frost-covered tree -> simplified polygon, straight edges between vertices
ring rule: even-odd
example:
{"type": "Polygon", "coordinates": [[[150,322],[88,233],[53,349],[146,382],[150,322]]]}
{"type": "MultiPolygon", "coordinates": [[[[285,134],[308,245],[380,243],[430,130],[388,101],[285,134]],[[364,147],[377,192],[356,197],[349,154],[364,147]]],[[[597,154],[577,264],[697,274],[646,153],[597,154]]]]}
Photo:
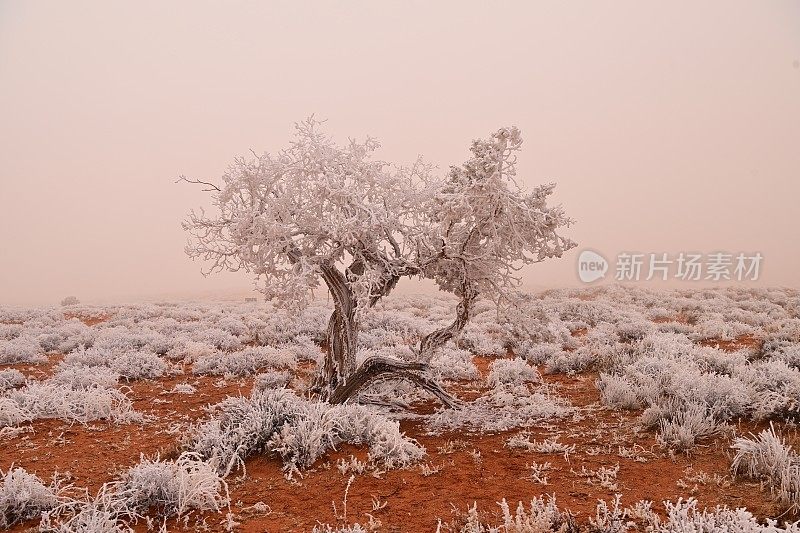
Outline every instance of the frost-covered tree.
{"type": "Polygon", "coordinates": [[[305,306],[313,289],[324,283],[335,305],[328,324],[325,361],[317,383],[324,396],[333,403],[345,402],[378,377],[406,378],[436,395],[447,405],[454,401],[427,373],[427,364],[435,350],[462,331],[469,318],[473,303],[480,293],[499,299],[520,282],[515,274],[522,265],[558,256],[575,244],[558,234],[559,229],[571,223],[559,207],[548,206],[546,201],[555,185],[542,185],[527,193],[515,184],[516,154],[523,144],[518,128],[501,128],[488,139],[472,142],[470,159],[459,167],[452,167],[444,180],[435,176],[432,167],[419,160],[409,167],[395,166],[371,157],[380,144],[372,138],[339,146],[319,130],[320,123],[312,118],[297,125],[295,140],[278,154],[235,159],[218,184],[182,179],[203,185],[212,193],[216,214],[193,211],[183,225],[191,236],[187,254],[210,262],[209,271],[242,270],[255,274],[265,295],[287,305],[305,306]],[[406,275],[433,278],[440,288],[460,298],[453,323],[424,336],[415,348],[416,361],[405,361],[372,355],[357,366],[356,351],[361,314],[385,297],[406,275]]]}
{"type": "Polygon", "coordinates": [[[63,299],[60,302],[62,306],[67,306],[76,305],[80,303],[77,297],[73,296],[68,296],[63,299]]]}

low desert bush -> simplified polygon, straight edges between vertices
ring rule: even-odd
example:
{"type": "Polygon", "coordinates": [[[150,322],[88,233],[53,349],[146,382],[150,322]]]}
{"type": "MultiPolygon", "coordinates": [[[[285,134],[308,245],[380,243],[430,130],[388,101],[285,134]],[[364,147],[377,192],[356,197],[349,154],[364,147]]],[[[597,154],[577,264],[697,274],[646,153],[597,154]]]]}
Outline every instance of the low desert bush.
{"type": "Polygon", "coordinates": [[[680,451],[685,451],[691,449],[698,439],[714,435],[723,429],[711,414],[707,406],[699,404],[687,404],[674,409],[667,410],[659,419],[660,430],[656,439],[662,447],[680,451]]]}
{"type": "Polygon", "coordinates": [[[280,368],[293,368],[297,365],[294,355],[287,350],[278,349],[270,346],[260,346],[258,347],[249,347],[235,352],[227,353],[220,352],[199,358],[193,365],[192,370],[195,374],[227,375],[240,376],[252,375],[260,369],[265,367],[280,368]]]}
{"type": "Polygon", "coordinates": [[[22,335],[11,340],[0,340],[0,364],[31,363],[37,364],[48,361],[36,339],[22,335]]]}
{"type": "Polygon", "coordinates": [[[800,507],[800,456],[792,450],[785,440],[776,433],[772,423],[769,429],[765,429],[751,439],[743,437],[737,438],[732,446],[736,452],[731,468],[735,474],[749,478],[766,480],[773,495],[780,504],[796,508],[800,507]]]}
{"type": "Polygon", "coordinates": [[[181,516],[192,510],[208,510],[219,511],[229,503],[228,486],[213,466],[201,460],[198,455],[185,452],[173,461],[163,461],[157,458],[151,460],[143,458],[139,463],[128,469],[114,487],[114,497],[127,509],[142,515],[151,509],[157,509],[162,516],[181,516]]]}
{"type": "Polygon", "coordinates": [[[573,408],[564,399],[541,392],[533,392],[525,385],[502,385],[491,389],[474,401],[464,406],[439,410],[428,421],[429,428],[435,432],[449,431],[459,429],[469,432],[496,432],[519,428],[529,427],[542,421],[569,416],[573,413],[573,408]]]}
{"type": "Polygon", "coordinates": [[[531,366],[523,359],[518,357],[514,359],[497,359],[491,362],[489,366],[489,373],[487,377],[487,384],[491,387],[496,387],[502,385],[517,385],[527,383],[541,383],[542,378],[537,369],[531,366]]]}
{"type": "Polygon", "coordinates": [[[0,471],[1,482],[0,489],[0,528],[7,529],[15,524],[32,518],[59,505],[62,488],[56,479],[49,485],[45,485],[41,479],[21,468],[11,468],[6,472],[0,471]]]}
{"type": "Polygon", "coordinates": [[[13,369],[6,369],[4,370],[0,370],[0,393],[6,390],[17,387],[24,384],[26,377],[19,370],[13,369]]]}
{"type": "Polygon", "coordinates": [[[185,445],[216,465],[223,476],[244,465],[244,459],[255,453],[276,453],[281,456],[288,476],[311,465],[329,449],[343,442],[354,444],[366,444],[369,448],[369,460],[388,468],[406,466],[422,457],[425,452],[423,448],[400,432],[398,423],[389,420],[360,405],[334,405],[302,399],[287,389],[255,391],[249,398],[243,397],[228,398],[212,408],[213,418],[195,427],[185,445]]]}
{"type": "MultiPolygon", "coordinates": [[[[86,388],[75,389],[67,385],[45,382],[30,382],[24,387],[10,392],[4,400],[9,400],[16,404],[23,419],[56,418],[63,420],[84,423],[97,420],[106,420],[116,423],[138,423],[144,421],[143,415],[133,409],[132,403],[126,395],[117,389],[110,389],[94,385],[86,388]]],[[[7,402],[1,402],[0,412],[6,411],[2,406],[7,402]]],[[[13,415],[13,408],[9,406],[9,411],[13,415]]]]}
{"type": "Polygon", "coordinates": [[[117,386],[120,375],[110,368],[101,366],[88,366],[73,364],[66,364],[60,363],[56,368],[55,372],[48,382],[59,385],[63,385],[75,389],[86,389],[94,387],[109,388],[113,388],[117,386]]]}
{"type": "Polygon", "coordinates": [[[253,384],[253,391],[263,391],[271,389],[283,388],[288,384],[292,377],[290,372],[284,370],[282,371],[277,371],[269,370],[269,371],[262,373],[256,375],[253,384]]]}

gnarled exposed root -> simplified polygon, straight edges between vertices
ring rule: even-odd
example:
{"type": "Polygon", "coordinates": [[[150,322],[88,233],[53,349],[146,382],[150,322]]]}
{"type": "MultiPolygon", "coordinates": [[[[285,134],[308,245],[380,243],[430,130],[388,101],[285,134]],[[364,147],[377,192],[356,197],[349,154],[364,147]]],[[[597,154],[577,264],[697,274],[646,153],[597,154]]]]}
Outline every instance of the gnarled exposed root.
{"type": "Polygon", "coordinates": [[[357,370],[350,375],[345,382],[340,384],[332,390],[328,398],[329,403],[339,404],[344,403],[355,396],[362,388],[371,383],[377,378],[387,379],[391,378],[406,379],[437,397],[446,407],[456,407],[460,405],[460,401],[444,390],[439,383],[427,374],[427,365],[417,362],[409,362],[377,356],[373,356],[364,361],[357,370]]]}

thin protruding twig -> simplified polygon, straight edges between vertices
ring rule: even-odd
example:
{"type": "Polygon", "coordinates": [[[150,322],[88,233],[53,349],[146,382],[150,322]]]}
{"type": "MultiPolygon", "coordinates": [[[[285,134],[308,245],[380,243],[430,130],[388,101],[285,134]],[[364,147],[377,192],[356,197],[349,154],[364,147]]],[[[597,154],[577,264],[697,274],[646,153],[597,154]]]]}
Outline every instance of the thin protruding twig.
{"type": "Polygon", "coordinates": [[[198,179],[190,180],[184,176],[180,176],[175,183],[180,183],[178,182],[184,181],[191,184],[198,184],[203,185],[210,188],[204,188],[203,191],[211,192],[214,191],[221,192],[220,188],[212,183],[199,180],[198,179]]]}

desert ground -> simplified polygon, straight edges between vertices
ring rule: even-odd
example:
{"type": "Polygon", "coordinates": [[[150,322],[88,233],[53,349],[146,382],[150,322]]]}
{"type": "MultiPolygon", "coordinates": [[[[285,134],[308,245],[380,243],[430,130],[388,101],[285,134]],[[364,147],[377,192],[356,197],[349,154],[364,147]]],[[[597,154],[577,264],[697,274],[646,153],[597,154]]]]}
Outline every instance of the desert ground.
{"type": "MultiPolygon", "coordinates": [[[[463,333],[435,355],[429,366],[445,388],[462,402],[455,408],[444,408],[433,396],[405,382],[387,380],[372,385],[353,403],[335,407],[319,401],[311,389],[322,355],[330,302],[317,301],[302,311],[280,310],[265,302],[180,303],[0,309],[0,526],[16,531],[590,531],[796,531],[800,501],[800,294],[788,289],[733,289],[665,291],[611,287],[587,290],[558,290],[523,296],[509,307],[481,300],[463,333]]],[[[360,319],[359,358],[378,353],[409,360],[420,336],[452,320],[454,298],[392,295],[360,319]]]]}

